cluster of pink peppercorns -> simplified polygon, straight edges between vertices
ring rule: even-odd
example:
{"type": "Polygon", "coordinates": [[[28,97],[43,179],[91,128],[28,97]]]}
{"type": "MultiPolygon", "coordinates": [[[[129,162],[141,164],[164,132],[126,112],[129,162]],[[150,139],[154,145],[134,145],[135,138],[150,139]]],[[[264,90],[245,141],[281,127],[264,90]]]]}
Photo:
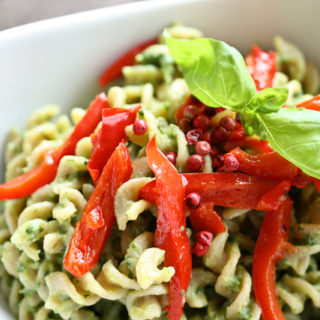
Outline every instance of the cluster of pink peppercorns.
{"type": "MultiPolygon", "coordinates": [[[[204,156],[210,155],[212,159],[212,169],[219,171],[233,172],[239,169],[239,163],[237,158],[230,154],[226,155],[219,151],[223,142],[240,139],[244,136],[244,131],[241,123],[229,116],[226,116],[221,119],[217,127],[211,128],[211,118],[225,109],[221,108],[213,108],[205,106],[194,98],[192,98],[193,103],[186,104],[183,108],[183,116],[178,122],[179,127],[185,132],[187,142],[193,153],[188,157],[186,165],[189,171],[194,172],[201,172],[205,163],[204,156]]],[[[133,124],[133,132],[137,135],[142,135],[146,133],[148,129],[147,123],[143,120],[136,120],[133,124]]],[[[172,151],[166,154],[167,157],[172,164],[176,165],[176,153],[172,151]]]]}
{"type": "Polygon", "coordinates": [[[209,248],[210,245],[213,239],[213,235],[211,232],[207,231],[201,231],[197,233],[196,238],[196,242],[193,244],[192,249],[193,253],[198,257],[202,257],[203,256],[208,252],[209,248]]]}
{"type": "MultiPolygon", "coordinates": [[[[207,231],[201,231],[197,233],[196,237],[196,241],[193,245],[192,250],[195,255],[199,257],[200,257],[204,256],[207,252],[211,243],[213,238],[213,234],[211,232],[207,231]]],[[[200,206],[201,198],[199,194],[195,192],[190,192],[192,193],[187,194],[185,201],[186,201],[186,205],[191,209],[195,209],[199,207],[200,206]]]]}
{"type": "Polygon", "coordinates": [[[210,154],[212,161],[212,168],[218,171],[225,171],[229,172],[236,171],[239,167],[239,163],[235,156],[230,155],[224,156],[223,153],[219,152],[219,146],[221,150],[222,143],[226,142],[230,139],[241,139],[244,135],[244,131],[240,123],[236,120],[229,116],[223,117],[216,128],[211,128],[211,118],[220,112],[225,110],[222,108],[213,108],[205,106],[197,101],[195,98],[194,103],[185,105],[183,111],[183,116],[178,122],[179,127],[185,132],[187,142],[191,149],[194,153],[187,160],[187,168],[192,172],[201,172],[205,163],[204,156],[210,154]]]}

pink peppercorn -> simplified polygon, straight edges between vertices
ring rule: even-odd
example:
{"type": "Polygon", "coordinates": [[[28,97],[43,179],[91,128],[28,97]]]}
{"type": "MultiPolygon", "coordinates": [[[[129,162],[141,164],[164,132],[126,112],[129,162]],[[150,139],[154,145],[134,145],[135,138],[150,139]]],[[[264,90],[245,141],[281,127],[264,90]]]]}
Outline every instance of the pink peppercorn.
{"type": "Polygon", "coordinates": [[[187,132],[192,129],[192,127],[190,119],[183,117],[185,118],[181,118],[178,122],[179,123],[177,123],[179,127],[182,131],[186,133],[187,132]]]}
{"type": "Polygon", "coordinates": [[[177,154],[174,152],[170,152],[166,154],[167,159],[174,165],[176,164],[176,162],[177,154]]]}
{"type": "Polygon", "coordinates": [[[231,133],[224,128],[225,127],[220,126],[214,133],[214,139],[217,141],[221,142],[225,141],[229,138],[230,134],[231,133]]]}
{"type": "Polygon", "coordinates": [[[200,204],[201,198],[199,194],[195,192],[190,192],[186,197],[186,205],[190,208],[192,209],[196,209],[200,204]]]}
{"type": "Polygon", "coordinates": [[[224,156],[223,154],[219,154],[213,159],[212,164],[212,168],[214,168],[214,169],[222,167],[224,163],[224,156]]]}
{"type": "Polygon", "coordinates": [[[225,171],[230,172],[232,172],[238,170],[239,166],[239,162],[237,158],[233,155],[231,154],[224,156],[224,167],[225,171]]]}
{"type": "Polygon", "coordinates": [[[205,245],[209,246],[211,243],[213,239],[213,234],[211,232],[207,231],[201,231],[197,233],[196,237],[196,241],[204,245],[205,245]]]}
{"type": "Polygon", "coordinates": [[[188,145],[193,145],[197,143],[200,139],[202,136],[203,131],[200,129],[194,129],[189,131],[188,131],[186,135],[186,138],[188,145]]]}
{"type": "Polygon", "coordinates": [[[212,158],[215,158],[219,153],[219,151],[217,147],[213,146],[211,146],[211,149],[210,154],[212,158]]]}
{"type": "Polygon", "coordinates": [[[204,113],[209,116],[212,116],[216,114],[217,110],[216,108],[212,107],[205,106],[204,109],[204,113]]]}
{"type": "Polygon", "coordinates": [[[195,152],[198,154],[202,155],[206,155],[210,153],[211,149],[211,145],[206,141],[198,141],[195,146],[195,152]]]}
{"type": "Polygon", "coordinates": [[[220,125],[226,129],[228,131],[233,131],[236,127],[236,122],[233,118],[229,116],[227,116],[223,117],[220,121],[220,125]]]}
{"type": "Polygon", "coordinates": [[[148,127],[147,123],[143,120],[136,120],[133,124],[133,132],[137,135],[142,135],[146,133],[148,129],[148,127]]]}
{"type": "Polygon", "coordinates": [[[205,255],[208,251],[209,247],[208,245],[204,245],[198,242],[195,242],[193,246],[192,245],[192,250],[194,254],[198,257],[201,257],[205,255]]]}
{"type": "Polygon", "coordinates": [[[189,118],[187,119],[192,119],[196,117],[198,114],[199,116],[199,110],[196,106],[192,105],[188,105],[183,109],[183,113],[184,117],[189,118]]]}
{"type": "Polygon", "coordinates": [[[201,140],[207,141],[210,145],[212,142],[212,136],[211,132],[207,131],[205,132],[204,132],[201,138],[201,140]]]}
{"type": "Polygon", "coordinates": [[[190,158],[187,159],[187,163],[186,163],[189,170],[193,172],[197,172],[201,171],[204,165],[204,160],[202,155],[196,154],[194,154],[188,157],[190,158]]]}
{"type": "Polygon", "coordinates": [[[204,131],[208,129],[210,125],[210,120],[207,116],[200,114],[202,115],[197,116],[193,121],[193,123],[192,123],[194,128],[198,128],[203,130],[204,131]]]}

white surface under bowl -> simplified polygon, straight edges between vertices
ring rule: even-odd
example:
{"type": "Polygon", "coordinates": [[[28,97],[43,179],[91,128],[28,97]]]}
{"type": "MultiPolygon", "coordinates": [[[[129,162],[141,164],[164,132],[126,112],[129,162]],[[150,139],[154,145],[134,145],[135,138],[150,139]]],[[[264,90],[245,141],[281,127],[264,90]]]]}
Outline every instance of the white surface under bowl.
{"type": "MultiPolygon", "coordinates": [[[[49,103],[57,103],[66,111],[72,107],[86,107],[97,91],[96,79],[103,69],[120,54],[135,44],[156,36],[163,27],[173,22],[178,21],[202,29],[206,35],[228,42],[245,53],[250,49],[254,42],[270,49],[273,36],[279,34],[296,43],[303,49],[307,57],[320,66],[320,43],[319,39],[320,21],[318,15],[320,11],[320,0],[174,0],[153,0],[81,13],[31,24],[0,32],[0,142],[3,150],[6,132],[14,125],[23,126],[28,115],[35,109],[49,103]]],[[[0,304],[0,320],[13,320],[7,310],[6,303],[2,300],[0,304]]]]}

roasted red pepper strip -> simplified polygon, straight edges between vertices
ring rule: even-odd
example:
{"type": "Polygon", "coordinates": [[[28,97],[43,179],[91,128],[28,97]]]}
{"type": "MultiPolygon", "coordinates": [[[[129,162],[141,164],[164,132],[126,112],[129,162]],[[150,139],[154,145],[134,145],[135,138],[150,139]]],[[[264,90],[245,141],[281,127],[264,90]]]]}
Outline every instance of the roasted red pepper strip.
{"type": "Polygon", "coordinates": [[[320,194],[320,180],[318,179],[313,178],[313,180],[312,178],[313,182],[317,189],[320,194]]]}
{"type": "Polygon", "coordinates": [[[102,173],[82,215],[80,222],[77,223],[75,232],[70,243],[64,262],[65,269],[75,276],[79,277],[90,271],[96,264],[104,247],[115,221],[114,210],[114,199],[117,189],[130,178],[132,171],[132,167],[129,152],[124,143],[120,142],[118,146],[114,151],[104,168],[102,173]]]}
{"type": "Polygon", "coordinates": [[[41,187],[53,181],[56,175],[59,163],[62,157],[66,155],[70,155],[74,154],[76,146],[79,140],[91,134],[95,129],[101,119],[101,111],[108,106],[106,97],[104,92],[96,97],[94,101],[90,105],[86,113],[80,122],[76,126],[67,141],[60,147],[51,151],[47,152],[42,163],[38,166],[30,171],[12,180],[0,185],[0,200],[14,199],[24,197],[31,194],[41,187]]]}
{"type": "Polygon", "coordinates": [[[278,301],[276,285],[276,263],[280,261],[286,248],[289,234],[292,208],[292,201],[288,198],[279,206],[278,210],[267,212],[260,230],[256,244],[253,257],[253,267],[252,271],[254,290],[257,301],[261,308],[263,320],[286,320],[279,305],[278,301]]]}
{"type": "Polygon", "coordinates": [[[270,146],[268,141],[265,141],[257,137],[253,137],[245,136],[240,140],[232,141],[227,141],[224,146],[224,150],[228,152],[238,147],[245,148],[250,148],[254,150],[256,154],[273,152],[273,150],[270,146]]]}
{"type": "MultiPolygon", "coordinates": [[[[248,209],[256,209],[259,201],[263,195],[273,189],[279,182],[277,181],[266,180],[253,177],[240,173],[188,173],[182,175],[187,179],[188,183],[186,187],[186,193],[195,192],[199,193],[201,197],[201,201],[214,203],[215,205],[220,206],[248,209]]],[[[139,190],[139,197],[148,201],[153,202],[157,199],[157,193],[154,187],[155,183],[152,181],[139,190]]]]}
{"type": "MultiPolygon", "coordinates": [[[[191,213],[189,217],[191,223],[193,228],[198,231],[204,230],[209,231],[213,233],[217,233],[224,232],[226,229],[223,223],[221,218],[218,214],[214,209],[214,204],[211,202],[204,202],[196,209],[190,209],[191,213]]],[[[155,203],[157,198],[157,193],[155,187],[156,186],[155,179],[140,189],[139,193],[139,197],[150,202],[155,203]]]]}
{"type": "Polygon", "coordinates": [[[100,76],[98,80],[98,81],[100,88],[102,88],[106,86],[111,82],[121,77],[122,75],[122,68],[125,66],[129,66],[134,64],[135,60],[135,56],[143,51],[148,47],[150,46],[158,43],[158,39],[152,39],[138,45],[132,48],[106,68],[100,76]]]}
{"type": "Polygon", "coordinates": [[[218,206],[230,207],[248,209],[255,209],[259,201],[264,194],[274,188],[279,183],[275,181],[265,180],[239,173],[197,173],[193,174],[184,174],[188,182],[186,189],[186,193],[195,192],[199,193],[202,201],[210,201],[218,206]]]}
{"type": "Polygon", "coordinates": [[[202,202],[198,208],[194,209],[190,209],[191,213],[189,216],[189,219],[193,228],[197,231],[209,231],[215,234],[218,233],[225,232],[226,228],[221,218],[218,214],[214,209],[213,203],[209,202],[202,202]]]}
{"type": "Polygon", "coordinates": [[[277,66],[277,62],[276,64],[277,57],[276,53],[272,51],[266,52],[260,49],[258,46],[254,45],[251,51],[245,60],[246,62],[247,68],[253,79],[256,85],[257,90],[262,90],[266,88],[272,87],[272,82],[276,72],[277,66]]]}
{"type": "Polygon", "coordinates": [[[253,149],[258,153],[266,153],[273,152],[273,150],[270,145],[268,141],[265,141],[261,139],[253,137],[245,137],[243,146],[245,147],[249,147],[253,149]]]}
{"type": "Polygon", "coordinates": [[[255,155],[251,155],[247,153],[239,148],[235,148],[235,149],[229,152],[229,154],[233,154],[239,162],[239,171],[245,173],[249,175],[254,176],[261,178],[275,180],[290,180],[297,176],[299,172],[299,170],[296,166],[285,159],[275,152],[271,152],[263,154],[255,155]]]}
{"type": "Polygon", "coordinates": [[[154,173],[156,178],[156,190],[158,195],[156,201],[158,208],[158,215],[155,236],[155,245],[165,251],[165,265],[175,267],[175,273],[170,282],[169,288],[168,320],[179,320],[182,314],[184,295],[187,291],[191,276],[192,262],[190,245],[186,231],[186,215],[184,203],[185,193],[185,189],[182,176],[160,150],[156,146],[155,136],[148,144],[146,150],[148,162],[149,166],[154,173]]]}
{"type": "Polygon", "coordinates": [[[129,110],[118,108],[108,108],[103,110],[102,115],[102,127],[97,134],[93,135],[92,141],[93,143],[93,150],[92,155],[89,161],[87,166],[91,176],[94,183],[96,183],[104,167],[112,153],[121,140],[125,138],[125,127],[131,124],[135,121],[137,112],[141,107],[140,105],[129,110]]]}
{"type": "Polygon", "coordinates": [[[156,180],[154,180],[148,183],[143,187],[139,190],[139,199],[143,199],[152,203],[155,203],[158,195],[156,189],[156,180]]]}
{"type": "Polygon", "coordinates": [[[306,109],[318,111],[320,111],[320,95],[317,95],[311,99],[303,102],[297,105],[298,108],[302,107],[306,109]]]}
{"type": "Polygon", "coordinates": [[[287,181],[283,181],[278,184],[275,188],[265,194],[260,200],[257,207],[258,210],[269,211],[276,211],[284,200],[286,199],[291,186],[291,183],[287,181]]]}

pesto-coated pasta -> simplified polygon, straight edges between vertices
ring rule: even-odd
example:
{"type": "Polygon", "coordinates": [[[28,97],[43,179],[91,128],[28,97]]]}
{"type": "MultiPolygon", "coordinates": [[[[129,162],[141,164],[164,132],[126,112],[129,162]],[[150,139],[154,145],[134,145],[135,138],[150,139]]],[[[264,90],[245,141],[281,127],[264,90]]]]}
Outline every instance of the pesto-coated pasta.
{"type": "MultiPolygon", "coordinates": [[[[92,135],[79,139],[74,153],[63,156],[59,163],[54,180],[26,197],[4,202],[0,212],[0,287],[14,316],[20,320],[115,320],[120,319],[143,320],[166,320],[169,301],[170,282],[178,272],[174,267],[166,264],[166,253],[156,240],[163,236],[156,227],[158,208],[156,204],[141,198],[140,190],[154,180],[154,175],[148,164],[146,145],[156,135],[157,146],[180,173],[209,173],[227,171],[223,153],[239,145],[249,153],[256,154],[255,148],[246,145],[238,113],[226,109],[210,110],[192,95],[181,70],[174,61],[161,33],[157,42],[135,55],[134,64],[122,67],[123,80],[106,88],[109,107],[128,109],[140,105],[135,120],[143,120],[147,127],[145,132],[138,134],[133,123],[124,128],[126,144],[132,161],[133,170],[130,178],[116,190],[114,200],[114,224],[99,260],[92,270],[77,278],[73,276],[64,268],[63,263],[71,239],[97,185],[90,177],[88,163],[97,146],[95,141],[103,124],[99,124],[92,135]],[[213,147],[209,151],[198,149],[197,141],[193,141],[186,133],[195,128],[201,131],[201,139],[213,147]],[[196,153],[203,161],[197,170],[193,170],[189,159],[196,153]],[[215,135],[218,130],[229,136],[237,131],[230,141],[215,135]],[[225,130],[231,124],[237,129],[225,130]]],[[[191,279],[188,289],[180,291],[185,307],[180,320],[262,320],[261,311],[254,294],[252,275],[253,254],[265,212],[238,206],[214,207],[227,231],[213,234],[206,244],[206,252],[198,256],[196,247],[199,242],[199,235],[207,226],[198,227],[190,217],[192,207],[186,202],[187,225],[178,230],[186,233],[193,251],[191,279]]],[[[295,188],[292,192],[295,203],[290,232],[291,249],[285,252],[283,258],[277,265],[277,289],[280,304],[288,320],[311,319],[308,309],[320,307],[320,277],[319,264],[320,242],[320,196],[312,184],[302,189],[295,188]]],[[[55,105],[48,105],[35,111],[28,119],[24,130],[13,128],[8,135],[5,156],[6,169],[5,180],[11,180],[38,166],[48,151],[61,147],[87,112],[82,108],[73,108],[69,116],[60,114],[60,108],[55,105]]],[[[278,56],[278,68],[272,81],[272,87],[288,88],[289,94],[285,106],[293,107],[319,93],[320,75],[315,65],[307,59],[296,45],[278,36],[273,40],[278,56]]],[[[203,37],[201,30],[179,24],[166,27],[167,34],[174,38],[188,40],[203,37]]],[[[187,186],[186,174],[182,182],[187,186]]]]}

